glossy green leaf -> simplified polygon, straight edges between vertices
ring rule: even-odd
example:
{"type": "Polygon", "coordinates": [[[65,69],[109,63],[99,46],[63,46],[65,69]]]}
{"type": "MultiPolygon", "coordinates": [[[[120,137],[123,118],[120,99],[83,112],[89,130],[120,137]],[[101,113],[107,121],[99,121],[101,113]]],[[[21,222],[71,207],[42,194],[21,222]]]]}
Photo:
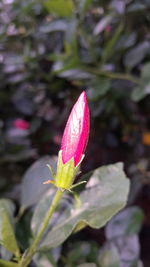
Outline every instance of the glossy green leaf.
{"type": "Polygon", "coordinates": [[[106,16],[101,19],[100,20],[96,25],[94,29],[94,35],[98,35],[99,34],[105,29],[108,24],[110,24],[113,17],[113,14],[110,14],[106,16]]]}
{"type": "Polygon", "coordinates": [[[35,254],[33,258],[33,260],[35,263],[37,267],[41,267],[45,266],[52,267],[56,267],[58,266],[58,262],[61,257],[62,247],[60,246],[56,248],[52,248],[51,250],[43,252],[44,251],[40,252],[40,251],[35,254]]]}
{"type": "MultiPolygon", "coordinates": [[[[0,239],[2,244],[5,248],[7,250],[14,254],[17,258],[18,257],[20,253],[19,251],[19,247],[18,247],[14,232],[11,220],[11,216],[9,216],[8,205],[9,202],[6,200],[1,200],[0,203],[0,239]]],[[[12,205],[11,203],[10,205],[12,205]]],[[[10,210],[10,207],[9,208],[10,210]]]]}
{"type": "Polygon", "coordinates": [[[0,267],[17,267],[18,265],[18,264],[13,262],[7,261],[0,259],[0,267]]]}
{"type": "MultiPolygon", "coordinates": [[[[102,65],[106,63],[113,54],[115,52],[114,47],[120,36],[123,30],[123,25],[122,23],[118,25],[118,27],[113,35],[107,43],[108,44],[104,47],[102,55],[101,62],[102,65]]],[[[112,15],[113,17],[113,14],[112,15]]]]}
{"type": "Polygon", "coordinates": [[[137,2],[134,3],[130,6],[128,7],[127,12],[140,12],[146,9],[146,5],[142,3],[135,3],[137,2]]]}
{"type": "Polygon", "coordinates": [[[19,245],[22,250],[23,251],[24,251],[30,246],[30,242],[32,235],[30,227],[30,225],[32,214],[32,210],[28,210],[28,212],[25,212],[17,222],[16,225],[16,235],[19,245]]]}
{"type": "Polygon", "coordinates": [[[48,33],[56,31],[66,31],[67,29],[67,24],[64,20],[60,19],[58,20],[56,20],[46,24],[42,25],[41,25],[40,29],[39,29],[41,33],[48,33]]]}
{"type": "Polygon", "coordinates": [[[137,263],[137,267],[144,267],[144,266],[141,260],[140,259],[137,263]]]}
{"type": "Polygon", "coordinates": [[[85,80],[90,79],[95,76],[92,75],[92,74],[81,69],[76,68],[72,69],[72,68],[69,70],[67,70],[60,72],[59,76],[65,78],[69,79],[70,81],[71,79],[78,80],[85,80]]]}
{"type": "Polygon", "coordinates": [[[21,186],[21,202],[22,206],[26,208],[36,203],[47,190],[48,192],[49,186],[50,185],[45,185],[42,183],[50,179],[51,180],[53,179],[49,170],[47,166],[45,165],[50,164],[54,170],[56,170],[56,166],[57,158],[55,157],[44,156],[35,162],[26,172],[23,177],[22,183],[21,186]]]}
{"type": "Polygon", "coordinates": [[[128,266],[138,267],[137,266],[139,260],[140,254],[140,246],[139,239],[137,234],[132,234],[134,235],[121,236],[116,238],[112,240],[106,244],[106,246],[110,251],[110,246],[114,245],[118,252],[120,260],[120,262],[119,266],[126,266],[127,261],[128,262],[128,266]]]}
{"type": "Polygon", "coordinates": [[[44,2],[44,5],[48,11],[49,12],[53,13],[59,16],[66,17],[70,17],[73,13],[74,9],[74,5],[72,0],[48,0],[44,2]]]}
{"type": "Polygon", "coordinates": [[[106,255],[106,265],[104,263],[104,267],[107,266],[125,266],[125,264],[127,261],[129,266],[138,266],[139,259],[140,255],[140,245],[139,241],[138,234],[142,225],[144,216],[143,217],[143,213],[141,209],[137,207],[129,207],[122,211],[112,218],[110,222],[106,226],[105,230],[107,241],[101,250],[100,255],[100,264],[102,261],[104,255],[104,261],[105,259],[105,253],[106,255]],[[115,263],[114,260],[117,260],[118,257],[118,263],[115,263]],[[110,259],[108,264],[107,260],[110,259]],[[112,265],[110,264],[114,262],[114,264],[112,265]]]}
{"type": "Polygon", "coordinates": [[[97,257],[99,250],[99,246],[94,241],[90,240],[90,242],[88,241],[77,241],[77,239],[75,243],[70,242],[69,244],[69,248],[67,251],[67,261],[70,267],[71,266],[76,266],[79,264],[89,262],[93,262],[97,261],[97,257]]]}
{"type": "Polygon", "coordinates": [[[82,10],[85,12],[90,6],[92,2],[92,0],[84,0],[82,6],[82,10]]]}
{"type": "Polygon", "coordinates": [[[140,252],[140,245],[138,235],[134,234],[130,235],[122,236],[117,236],[117,237],[110,240],[109,242],[108,240],[100,250],[99,259],[100,267],[119,267],[121,266],[126,267],[126,263],[128,263],[128,266],[137,267],[139,262],[140,252]]]}
{"type": "Polygon", "coordinates": [[[48,251],[49,252],[41,253],[36,253],[36,254],[33,259],[36,265],[36,267],[42,267],[46,266],[51,267],[57,267],[55,263],[54,264],[54,260],[50,252],[48,251]]]}
{"type": "Polygon", "coordinates": [[[111,87],[111,83],[110,79],[106,78],[96,78],[98,79],[94,79],[94,81],[92,85],[90,86],[92,87],[90,91],[89,92],[89,98],[93,101],[99,100],[99,98],[103,96],[109,91],[111,87]]]}
{"type": "Polygon", "coordinates": [[[146,95],[150,94],[150,64],[149,62],[145,64],[142,69],[141,74],[141,86],[136,87],[133,91],[131,96],[134,101],[139,101],[143,99],[146,95]]]}
{"type": "Polygon", "coordinates": [[[4,209],[6,209],[11,218],[12,218],[15,211],[15,206],[13,202],[9,199],[3,198],[1,198],[0,201],[0,211],[4,209]]]}
{"type": "Polygon", "coordinates": [[[99,261],[100,267],[120,267],[120,261],[119,252],[118,252],[116,247],[112,245],[108,246],[104,246],[101,250],[98,259],[99,257],[99,261]]]}
{"type": "Polygon", "coordinates": [[[120,38],[117,43],[115,48],[116,50],[117,53],[117,50],[130,48],[131,46],[135,45],[137,38],[137,33],[135,32],[131,32],[133,33],[126,33],[121,35],[120,38]]]}
{"type": "Polygon", "coordinates": [[[129,207],[131,208],[127,208],[112,218],[112,220],[107,224],[105,232],[106,232],[106,236],[108,239],[112,239],[123,235],[127,236],[128,235],[137,234],[140,230],[141,226],[143,222],[144,216],[143,212],[140,208],[136,207],[129,207]]]}
{"type": "Polygon", "coordinates": [[[141,62],[144,58],[148,52],[150,47],[150,43],[147,41],[145,41],[139,44],[135,47],[131,49],[125,54],[124,61],[125,66],[130,69],[132,68],[141,62]]]}
{"type": "MultiPolygon", "coordinates": [[[[1,206],[0,211],[2,207],[5,206],[10,217],[11,218],[13,218],[13,215],[15,210],[15,206],[13,202],[11,200],[7,199],[0,199],[0,208],[1,206]]],[[[7,261],[11,259],[12,255],[12,253],[7,250],[6,250],[4,246],[0,246],[0,254],[2,258],[2,259],[7,260],[7,261]]],[[[1,229],[0,232],[0,239],[2,242],[1,233],[1,229]]],[[[1,221],[2,223],[1,219],[3,218],[0,218],[0,229],[1,227],[1,221]]]]}
{"type": "Polygon", "coordinates": [[[147,63],[143,65],[145,66],[143,66],[141,76],[143,81],[144,79],[145,83],[146,81],[149,82],[150,82],[150,62],[147,63]]]}
{"type": "Polygon", "coordinates": [[[12,253],[17,256],[19,255],[19,250],[15,236],[12,226],[10,222],[9,217],[6,210],[2,211],[4,212],[0,212],[1,214],[1,219],[2,223],[1,230],[1,236],[2,244],[6,249],[12,253]]]}
{"type": "Polygon", "coordinates": [[[145,91],[145,87],[141,86],[142,87],[136,87],[133,91],[131,95],[132,100],[136,102],[137,102],[143,99],[148,93],[148,90],[150,93],[150,84],[146,89],[145,91]]]}
{"type": "MultiPolygon", "coordinates": [[[[95,170],[86,186],[85,190],[80,194],[81,205],[77,206],[69,199],[64,198],[53,216],[49,229],[40,245],[41,249],[48,249],[52,247],[55,247],[62,243],[71,233],[74,229],[78,229],[78,226],[83,222],[82,229],[86,224],[94,228],[99,228],[105,225],[110,219],[114,215],[121,209],[123,208],[126,203],[129,189],[129,181],[126,177],[124,172],[122,163],[118,163],[116,164],[102,167],[95,170]]],[[[53,191],[50,190],[43,198],[38,205],[35,210],[32,221],[32,228],[34,234],[39,230],[43,217],[50,205],[53,195],[53,191]]]]}

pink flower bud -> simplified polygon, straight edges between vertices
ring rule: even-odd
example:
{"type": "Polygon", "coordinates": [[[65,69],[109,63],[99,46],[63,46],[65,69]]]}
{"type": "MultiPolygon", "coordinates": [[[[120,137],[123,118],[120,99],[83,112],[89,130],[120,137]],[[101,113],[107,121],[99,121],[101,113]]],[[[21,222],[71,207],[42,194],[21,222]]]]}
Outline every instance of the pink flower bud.
{"type": "MultiPolygon", "coordinates": [[[[85,149],[87,144],[89,133],[89,124],[90,126],[89,117],[89,110],[85,92],[82,92],[80,96],[77,101],[73,107],[67,122],[62,139],[61,146],[61,150],[59,151],[58,158],[56,175],[54,175],[54,181],[49,180],[44,183],[47,184],[54,184],[57,188],[61,188],[61,190],[71,190],[73,182],[78,172],[80,163],[83,157],[85,149]]],[[[52,167],[48,166],[50,170],[50,172],[52,167]]]]}
{"type": "Polygon", "coordinates": [[[13,124],[16,129],[24,130],[28,130],[30,126],[30,123],[22,119],[19,118],[15,120],[13,124]]]}
{"type": "Polygon", "coordinates": [[[89,117],[89,110],[87,101],[86,94],[85,92],[82,92],[77,101],[73,107],[67,122],[62,139],[61,146],[62,156],[62,160],[63,164],[67,163],[70,159],[74,159],[74,166],[76,167],[79,163],[84,153],[87,143],[89,135],[89,124],[90,126],[89,117]]]}

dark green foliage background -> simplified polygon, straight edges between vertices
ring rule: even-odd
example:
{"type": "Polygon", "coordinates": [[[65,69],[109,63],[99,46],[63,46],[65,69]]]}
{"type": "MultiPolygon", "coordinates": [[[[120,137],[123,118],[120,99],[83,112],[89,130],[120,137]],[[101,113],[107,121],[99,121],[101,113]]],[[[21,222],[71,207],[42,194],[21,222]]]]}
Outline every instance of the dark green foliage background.
{"type": "MultiPolygon", "coordinates": [[[[144,234],[148,235],[150,224],[149,209],[150,199],[149,176],[149,147],[142,137],[150,131],[150,30],[150,5],[149,0],[114,0],[110,1],[90,0],[21,0],[3,0],[0,4],[0,192],[2,197],[6,196],[18,202],[20,191],[20,182],[25,171],[35,160],[46,154],[54,155],[58,152],[62,133],[69,112],[73,104],[81,92],[85,90],[88,96],[91,113],[91,133],[86,155],[83,165],[83,172],[91,170],[104,164],[113,163],[117,161],[123,161],[128,174],[132,179],[131,193],[129,197],[129,204],[139,205],[145,213],[145,221],[141,237],[142,257],[145,263],[149,266],[150,259],[146,252],[148,240],[144,238],[144,234]],[[27,132],[14,128],[14,120],[22,118],[31,124],[27,132]]],[[[91,239],[95,239],[93,234],[91,239]]]]}

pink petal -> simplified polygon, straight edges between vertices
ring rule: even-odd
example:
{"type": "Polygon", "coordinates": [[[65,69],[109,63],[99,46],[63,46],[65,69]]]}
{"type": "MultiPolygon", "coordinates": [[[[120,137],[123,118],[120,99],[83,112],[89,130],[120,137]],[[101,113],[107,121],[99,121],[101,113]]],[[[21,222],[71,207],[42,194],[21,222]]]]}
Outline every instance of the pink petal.
{"type": "Polygon", "coordinates": [[[62,139],[61,147],[62,153],[62,160],[64,164],[70,160],[72,157],[74,160],[75,166],[79,163],[85,150],[87,144],[89,133],[89,110],[85,92],[82,92],[77,101],[73,107],[67,122],[62,139]]]}

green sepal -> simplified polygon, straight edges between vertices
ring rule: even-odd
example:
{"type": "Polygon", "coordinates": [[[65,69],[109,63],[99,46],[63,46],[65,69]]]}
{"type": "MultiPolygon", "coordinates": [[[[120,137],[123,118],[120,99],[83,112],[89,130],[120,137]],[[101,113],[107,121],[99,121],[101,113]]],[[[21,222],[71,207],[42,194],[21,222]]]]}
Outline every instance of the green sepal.
{"type": "Polygon", "coordinates": [[[8,261],[1,259],[0,260],[0,267],[18,267],[16,266],[20,267],[19,266],[18,264],[14,262],[8,261]]]}
{"type": "Polygon", "coordinates": [[[55,177],[55,173],[54,173],[53,169],[50,164],[46,164],[46,165],[49,169],[52,177],[53,179],[55,177]]]}
{"type": "Polygon", "coordinates": [[[76,183],[72,185],[69,189],[69,191],[73,192],[72,191],[72,189],[76,188],[78,186],[87,182],[88,181],[83,181],[76,183]]]}
{"type": "Polygon", "coordinates": [[[52,184],[58,188],[60,188],[62,191],[67,190],[71,192],[72,192],[72,189],[81,184],[85,183],[87,181],[82,181],[78,183],[73,185],[74,180],[77,174],[79,174],[80,165],[84,157],[84,154],[83,154],[81,159],[77,166],[75,168],[74,164],[74,160],[73,158],[66,163],[64,164],[62,161],[62,151],[60,150],[59,152],[57,166],[57,171],[56,176],[52,168],[48,163],[47,166],[49,169],[54,180],[48,180],[43,183],[44,184],[52,184]]]}
{"type": "Polygon", "coordinates": [[[73,183],[79,167],[77,165],[75,168],[74,163],[74,162],[73,158],[66,163],[64,164],[62,161],[62,153],[60,150],[58,157],[57,172],[55,177],[55,181],[54,183],[56,187],[66,190],[64,189],[70,189],[73,183]]]}

